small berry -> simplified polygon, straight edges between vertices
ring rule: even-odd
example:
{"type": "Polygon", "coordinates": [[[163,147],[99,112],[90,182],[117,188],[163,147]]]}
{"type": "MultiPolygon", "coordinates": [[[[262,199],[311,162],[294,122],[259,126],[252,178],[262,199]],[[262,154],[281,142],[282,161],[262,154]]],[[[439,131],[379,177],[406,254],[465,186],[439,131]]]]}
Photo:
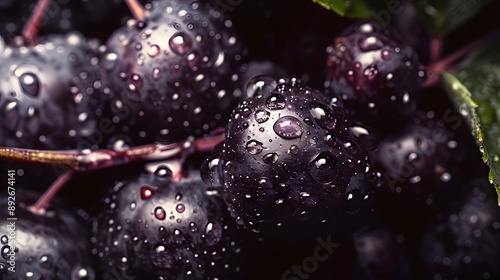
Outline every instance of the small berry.
{"type": "Polygon", "coordinates": [[[7,220],[14,217],[7,214],[7,208],[13,206],[9,203],[13,196],[1,196],[0,207],[5,210],[0,211],[0,278],[5,280],[24,279],[67,279],[92,280],[96,279],[95,263],[90,250],[90,226],[84,213],[80,211],[77,212],[65,205],[57,201],[52,202],[43,215],[36,215],[28,210],[29,205],[37,200],[37,195],[26,190],[16,193],[15,221],[7,220]],[[14,272],[8,268],[14,269],[14,272]]]}
{"type": "Polygon", "coordinates": [[[223,193],[235,215],[241,218],[250,229],[268,235],[278,236],[282,238],[308,238],[324,233],[348,231],[359,225],[366,213],[370,208],[369,198],[373,190],[376,177],[371,168],[366,154],[350,130],[350,123],[343,109],[335,106],[319,91],[303,86],[295,79],[276,81],[268,76],[255,78],[249,85],[253,90],[253,96],[244,101],[234,110],[226,130],[226,140],[219,154],[213,156],[206,161],[202,170],[205,182],[222,187],[223,193]]]}
{"type": "Polygon", "coordinates": [[[164,166],[159,165],[154,174],[142,174],[116,184],[109,195],[104,200],[104,209],[94,224],[93,252],[99,257],[104,279],[126,279],[134,277],[144,279],[232,279],[239,270],[236,259],[240,250],[239,237],[236,223],[229,213],[226,205],[218,192],[209,190],[198,176],[178,182],[172,181],[172,172],[164,166]]]}
{"type": "Polygon", "coordinates": [[[346,29],[340,37],[335,38],[334,43],[327,48],[328,60],[327,59],[328,77],[326,85],[332,94],[342,98],[350,113],[362,119],[367,119],[383,112],[388,109],[399,114],[407,114],[415,110],[416,100],[415,96],[425,75],[417,56],[412,48],[404,44],[391,28],[385,28],[373,21],[363,21],[355,24],[346,29]]]}
{"type": "Polygon", "coordinates": [[[105,72],[120,94],[114,103],[114,112],[124,124],[123,130],[136,144],[145,144],[155,141],[170,142],[182,140],[189,136],[199,136],[223,125],[232,110],[243,93],[238,86],[240,63],[242,56],[242,48],[232,29],[232,22],[210,7],[194,1],[183,2],[177,1],[155,1],[144,20],[132,21],[126,26],[116,32],[110,39],[102,61],[105,72]]]}

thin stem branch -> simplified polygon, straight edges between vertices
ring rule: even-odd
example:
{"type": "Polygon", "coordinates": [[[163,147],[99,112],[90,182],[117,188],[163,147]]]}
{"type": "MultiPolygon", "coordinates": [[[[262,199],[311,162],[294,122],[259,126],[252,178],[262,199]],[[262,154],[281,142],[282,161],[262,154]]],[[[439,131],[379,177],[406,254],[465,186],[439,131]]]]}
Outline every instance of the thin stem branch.
{"type": "Polygon", "coordinates": [[[52,0],[38,0],[37,4],[32,14],[26,23],[22,31],[22,34],[26,41],[31,45],[35,45],[37,35],[39,30],[40,24],[45,15],[46,9],[50,4],[52,0]]]}
{"type": "Polygon", "coordinates": [[[134,17],[137,21],[143,21],[145,17],[145,9],[138,0],[125,0],[126,3],[132,13],[134,17]]]}
{"type": "Polygon", "coordinates": [[[440,59],[442,52],[442,50],[443,42],[441,37],[436,37],[431,39],[431,60],[432,62],[437,61],[440,59]]]}
{"type": "Polygon", "coordinates": [[[462,58],[467,54],[488,42],[495,39],[500,39],[500,28],[487,34],[464,46],[453,53],[442,59],[432,64],[428,67],[429,70],[438,72],[444,70],[448,70],[451,64],[462,58]]]}
{"type": "Polygon", "coordinates": [[[52,200],[60,189],[68,183],[74,176],[76,172],[69,171],[58,177],[58,178],[42,195],[33,205],[28,208],[33,213],[37,215],[44,215],[46,211],[47,207],[52,200]]]}
{"type": "Polygon", "coordinates": [[[47,151],[17,148],[0,147],[0,158],[24,162],[67,167],[75,171],[90,171],[103,169],[109,167],[121,165],[134,162],[143,162],[165,160],[177,157],[186,157],[197,152],[207,152],[212,150],[215,146],[224,141],[224,131],[222,130],[217,134],[198,139],[190,138],[188,140],[170,144],[160,144],[158,143],[134,147],[121,151],[107,150],[105,149],[87,153],[84,153],[77,150],[57,151],[47,151]]]}

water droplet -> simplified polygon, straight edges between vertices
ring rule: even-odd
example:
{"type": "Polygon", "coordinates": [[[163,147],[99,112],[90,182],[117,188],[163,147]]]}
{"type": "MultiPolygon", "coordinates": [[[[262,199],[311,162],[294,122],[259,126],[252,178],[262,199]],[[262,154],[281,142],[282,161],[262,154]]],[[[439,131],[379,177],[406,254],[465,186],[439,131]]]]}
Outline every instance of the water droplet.
{"type": "Polygon", "coordinates": [[[294,139],[299,137],[302,135],[303,131],[302,125],[300,121],[296,118],[292,116],[286,116],[282,117],[276,121],[273,127],[274,132],[284,139],[294,139]]]}
{"type": "Polygon", "coordinates": [[[357,152],[358,151],[356,147],[353,143],[349,142],[345,142],[347,143],[344,143],[344,147],[345,147],[347,152],[352,155],[355,155],[357,152]]]}
{"type": "Polygon", "coordinates": [[[222,186],[222,175],[221,177],[222,172],[220,164],[220,160],[218,156],[218,154],[214,154],[210,156],[204,161],[203,162],[201,168],[201,177],[204,183],[205,183],[210,186],[214,187],[218,187],[222,186]]]}
{"type": "Polygon", "coordinates": [[[300,195],[300,200],[302,204],[308,207],[314,207],[318,205],[319,199],[318,195],[314,194],[311,194],[307,192],[301,192],[300,195]]]}
{"type": "Polygon", "coordinates": [[[4,245],[2,248],[0,253],[1,255],[4,259],[9,260],[10,255],[9,257],[8,253],[10,252],[10,248],[12,248],[8,245],[4,245]]]}
{"type": "Polygon", "coordinates": [[[318,125],[324,129],[328,130],[332,130],[336,127],[337,120],[334,116],[332,109],[322,104],[316,102],[312,102],[310,112],[313,117],[318,125]]]}
{"type": "Polygon", "coordinates": [[[88,267],[80,266],[82,265],[78,265],[74,267],[71,274],[71,280],[91,280],[95,279],[95,274],[94,270],[88,267]]]}
{"type": "Polygon", "coordinates": [[[175,199],[176,201],[180,201],[183,197],[183,194],[179,192],[179,193],[176,194],[175,199]]]}
{"type": "Polygon", "coordinates": [[[384,45],[384,43],[378,38],[374,36],[369,36],[359,41],[359,48],[363,51],[370,51],[377,50],[381,49],[384,45]]]}
{"type": "Polygon", "coordinates": [[[4,245],[8,244],[8,240],[9,240],[7,235],[2,235],[4,236],[1,236],[0,240],[1,244],[5,244],[4,245]]]}
{"type": "Polygon", "coordinates": [[[276,163],[279,158],[279,155],[275,153],[270,153],[265,155],[264,155],[262,159],[266,164],[272,164],[276,163]]]}
{"type": "Polygon", "coordinates": [[[179,213],[183,213],[185,210],[185,205],[181,203],[179,204],[177,204],[176,207],[176,211],[179,213]]]}
{"type": "Polygon", "coordinates": [[[392,56],[392,52],[388,50],[384,50],[381,55],[384,60],[389,60],[392,56]]]}
{"type": "Polygon", "coordinates": [[[142,189],[141,190],[140,195],[141,195],[141,199],[146,200],[144,199],[148,199],[154,195],[154,190],[149,187],[144,186],[140,188],[142,189]]]}
{"type": "Polygon", "coordinates": [[[159,206],[154,209],[154,214],[156,218],[160,220],[164,220],[166,217],[166,211],[161,207],[159,206]]]}
{"type": "Polygon", "coordinates": [[[103,62],[103,68],[104,68],[109,71],[113,69],[117,64],[118,56],[116,53],[110,52],[105,55],[102,64],[103,62]]]}
{"type": "Polygon", "coordinates": [[[374,31],[374,26],[370,23],[363,23],[359,28],[359,30],[363,33],[373,33],[374,31]]]}
{"type": "Polygon", "coordinates": [[[246,149],[249,154],[255,155],[261,153],[264,148],[262,143],[256,140],[251,139],[253,140],[248,141],[246,145],[246,149]]]}
{"type": "Polygon", "coordinates": [[[269,118],[271,113],[265,110],[257,110],[254,115],[255,119],[258,123],[262,123],[266,122],[269,118]]]}
{"type": "Polygon", "coordinates": [[[171,177],[173,173],[168,167],[168,166],[161,164],[162,165],[158,165],[154,173],[155,175],[156,176],[160,178],[166,178],[171,177]]]}
{"type": "Polygon", "coordinates": [[[373,65],[368,66],[363,72],[363,75],[369,79],[370,80],[374,80],[378,73],[378,69],[377,66],[372,64],[373,65]]]}
{"type": "Polygon", "coordinates": [[[132,74],[130,79],[131,81],[130,88],[131,90],[135,90],[140,87],[142,86],[142,80],[140,76],[136,74],[132,74]]]}
{"type": "Polygon", "coordinates": [[[273,78],[268,76],[262,75],[260,76],[255,77],[248,82],[246,86],[246,93],[247,97],[252,97],[259,94],[266,94],[271,92],[275,89],[277,85],[277,81],[273,78]]]}
{"type": "Polygon", "coordinates": [[[336,146],[337,138],[333,135],[329,133],[328,132],[325,136],[325,141],[327,145],[331,147],[335,147],[336,146]]]}
{"type": "Polygon", "coordinates": [[[158,45],[152,45],[148,51],[148,55],[151,57],[154,57],[158,55],[161,51],[158,45]]]}
{"type": "Polygon", "coordinates": [[[185,54],[187,52],[191,51],[192,45],[191,39],[182,32],[180,32],[175,34],[171,37],[169,41],[169,45],[173,52],[179,55],[185,54]]]}
{"type": "Polygon", "coordinates": [[[345,208],[346,212],[350,214],[354,214],[358,213],[361,209],[363,204],[363,197],[360,190],[356,189],[348,192],[346,197],[345,208]]]}
{"type": "Polygon", "coordinates": [[[282,95],[278,94],[272,94],[266,101],[266,105],[268,109],[273,110],[277,110],[285,108],[286,102],[285,104],[285,99],[282,95]]]}
{"type": "Polygon", "coordinates": [[[295,155],[298,154],[299,150],[298,146],[297,145],[293,145],[288,149],[288,153],[291,154],[295,155]]]}
{"type": "Polygon", "coordinates": [[[189,224],[189,228],[191,232],[196,232],[198,229],[198,227],[196,223],[192,222],[189,224]]]}
{"type": "Polygon", "coordinates": [[[149,255],[150,260],[156,267],[165,269],[169,268],[173,268],[174,263],[175,259],[174,260],[174,255],[167,250],[168,247],[165,245],[157,245],[153,247],[152,248],[149,255]]]}
{"type": "Polygon", "coordinates": [[[153,79],[158,80],[161,76],[161,70],[158,68],[154,68],[153,71],[153,79]]]}
{"type": "Polygon", "coordinates": [[[315,180],[321,183],[327,184],[333,182],[337,176],[339,172],[339,168],[338,163],[334,155],[330,153],[326,152],[322,152],[313,159],[308,165],[308,169],[309,173],[313,178],[315,180]]]}
{"type": "Polygon", "coordinates": [[[209,247],[217,244],[220,240],[222,236],[222,228],[219,223],[215,222],[208,222],[205,228],[205,241],[209,247]]]}
{"type": "Polygon", "coordinates": [[[23,91],[26,94],[33,97],[37,97],[39,94],[40,83],[38,77],[35,75],[31,73],[23,73],[19,78],[20,84],[23,91]]]}
{"type": "Polygon", "coordinates": [[[52,257],[49,255],[44,255],[40,257],[40,266],[41,266],[47,269],[51,269],[52,267],[53,262],[52,261],[52,257]]]}

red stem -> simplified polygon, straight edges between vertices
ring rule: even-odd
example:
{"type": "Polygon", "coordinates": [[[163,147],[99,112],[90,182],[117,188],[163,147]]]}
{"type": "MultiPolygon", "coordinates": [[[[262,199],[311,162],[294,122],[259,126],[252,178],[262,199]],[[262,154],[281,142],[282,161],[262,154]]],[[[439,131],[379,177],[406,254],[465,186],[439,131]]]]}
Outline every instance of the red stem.
{"type": "Polygon", "coordinates": [[[125,0],[125,2],[129,8],[132,13],[134,17],[137,21],[143,21],[145,17],[145,9],[138,0],[125,0]]]}
{"type": "Polygon", "coordinates": [[[441,37],[436,37],[431,39],[431,60],[432,62],[437,61],[440,59],[442,51],[442,46],[443,42],[441,37]]]}
{"type": "Polygon", "coordinates": [[[46,211],[47,207],[52,200],[60,189],[64,186],[74,177],[75,173],[73,171],[69,171],[58,177],[58,178],[44,193],[33,205],[28,208],[33,214],[38,215],[44,215],[46,211]]]}
{"type": "Polygon", "coordinates": [[[40,24],[45,15],[46,9],[50,4],[52,0],[38,0],[37,4],[32,14],[25,25],[22,31],[22,34],[26,41],[31,45],[35,45],[37,35],[39,30],[40,24]]]}
{"type": "Polygon", "coordinates": [[[500,38],[500,28],[487,34],[464,46],[453,53],[442,59],[432,64],[428,67],[429,70],[438,72],[444,70],[448,70],[451,64],[464,57],[466,54],[492,40],[500,38]]]}

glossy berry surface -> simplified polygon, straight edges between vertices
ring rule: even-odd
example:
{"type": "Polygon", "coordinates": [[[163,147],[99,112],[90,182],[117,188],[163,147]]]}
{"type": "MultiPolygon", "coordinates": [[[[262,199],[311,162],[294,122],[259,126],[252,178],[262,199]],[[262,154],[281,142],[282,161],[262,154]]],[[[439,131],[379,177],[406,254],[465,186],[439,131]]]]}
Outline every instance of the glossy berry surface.
{"type": "Polygon", "coordinates": [[[459,171],[460,163],[465,160],[466,153],[462,144],[457,138],[453,130],[448,126],[444,119],[440,119],[433,111],[419,112],[408,119],[402,126],[386,135],[381,141],[380,147],[373,154],[374,160],[388,179],[387,181],[395,191],[416,194],[429,193],[434,188],[450,184],[459,171]]]}
{"type": "Polygon", "coordinates": [[[103,279],[125,279],[137,277],[144,279],[236,279],[239,268],[236,261],[240,248],[236,223],[231,217],[224,202],[217,191],[210,191],[198,176],[178,182],[172,181],[170,170],[160,166],[154,174],[144,174],[133,177],[126,181],[117,183],[104,201],[105,209],[94,223],[93,252],[100,260],[103,279]]]}
{"type": "Polygon", "coordinates": [[[14,213],[17,220],[6,220],[13,216],[7,215],[8,201],[14,201],[2,194],[0,205],[4,210],[0,212],[0,251],[0,278],[5,280],[24,279],[51,279],[91,280],[96,279],[95,263],[90,250],[90,226],[87,215],[82,212],[77,211],[57,201],[53,201],[44,215],[35,215],[26,208],[36,200],[39,195],[25,190],[17,193],[17,202],[14,213]],[[8,269],[12,267],[11,257],[13,257],[15,273],[8,269]],[[15,247],[13,255],[10,249],[15,247]]]}
{"type": "Polygon", "coordinates": [[[97,50],[99,45],[97,41],[88,40],[78,33],[70,33],[66,35],[56,35],[40,38],[35,46],[7,46],[4,51],[0,53],[0,114],[2,121],[0,125],[0,145],[5,146],[54,150],[71,148],[86,149],[95,149],[103,144],[104,138],[98,137],[102,122],[100,118],[105,108],[103,102],[107,89],[100,80],[96,66],[99,60],[97,50]]]}
{"type": "Polygon", "coordinates": [[[335,106],[319,91],[303,86],[295,79],[277,81],[264,75],[253,80],[249,86],[253,95],[234,110],[226,131],[226,140],[219,154],[213,156],[205,162],[203,170],[206,182],[216,186],[221,186],[225,197],[236,216],[240,217],[248,227],[257,232],[288,238],[302,238],[312,234],[346,231],[358,225],[370,207],[369,198],[374,188],[375,175],[371,170],[366,154],[360,147],[350,129],[350,123],[343,109],[335,106]]]}
{"type": "Polygon", "coordinates": [[[378,116],[386,110],[400,114],[407,114],[414,110],[416,105],[416,94],[425,75],[419,62],[417,55],[411,47],[406,45],[390,27],[384,27],[374,21],[360,21],[347,28],[340,36],[336,37],[332,43],[327,49],[327,64],[328,76],[326,84],[332,94],[342,98],[352,114],[362,119],[378,116]]]}
{"type": "Polygon", "coordinates": [[[242,48],[234,33],[231,22],[209,6],[193,1],[186,2],[176,1],[157,1],[152,3],[151,9],[144,20],[133,22],[119,30],[110,38],[107,51],[103,55],[103,67],[120,95],[114,104],[115,113],[124,123],[122,131],[135,140],[135,144],[150,143],[154,141],[168,142],[181,140],[189,136],[200,136],[225,123],[229,114],[242,94],[237,82],[240,74],[240,62],[242,55],[242,48]]]}

